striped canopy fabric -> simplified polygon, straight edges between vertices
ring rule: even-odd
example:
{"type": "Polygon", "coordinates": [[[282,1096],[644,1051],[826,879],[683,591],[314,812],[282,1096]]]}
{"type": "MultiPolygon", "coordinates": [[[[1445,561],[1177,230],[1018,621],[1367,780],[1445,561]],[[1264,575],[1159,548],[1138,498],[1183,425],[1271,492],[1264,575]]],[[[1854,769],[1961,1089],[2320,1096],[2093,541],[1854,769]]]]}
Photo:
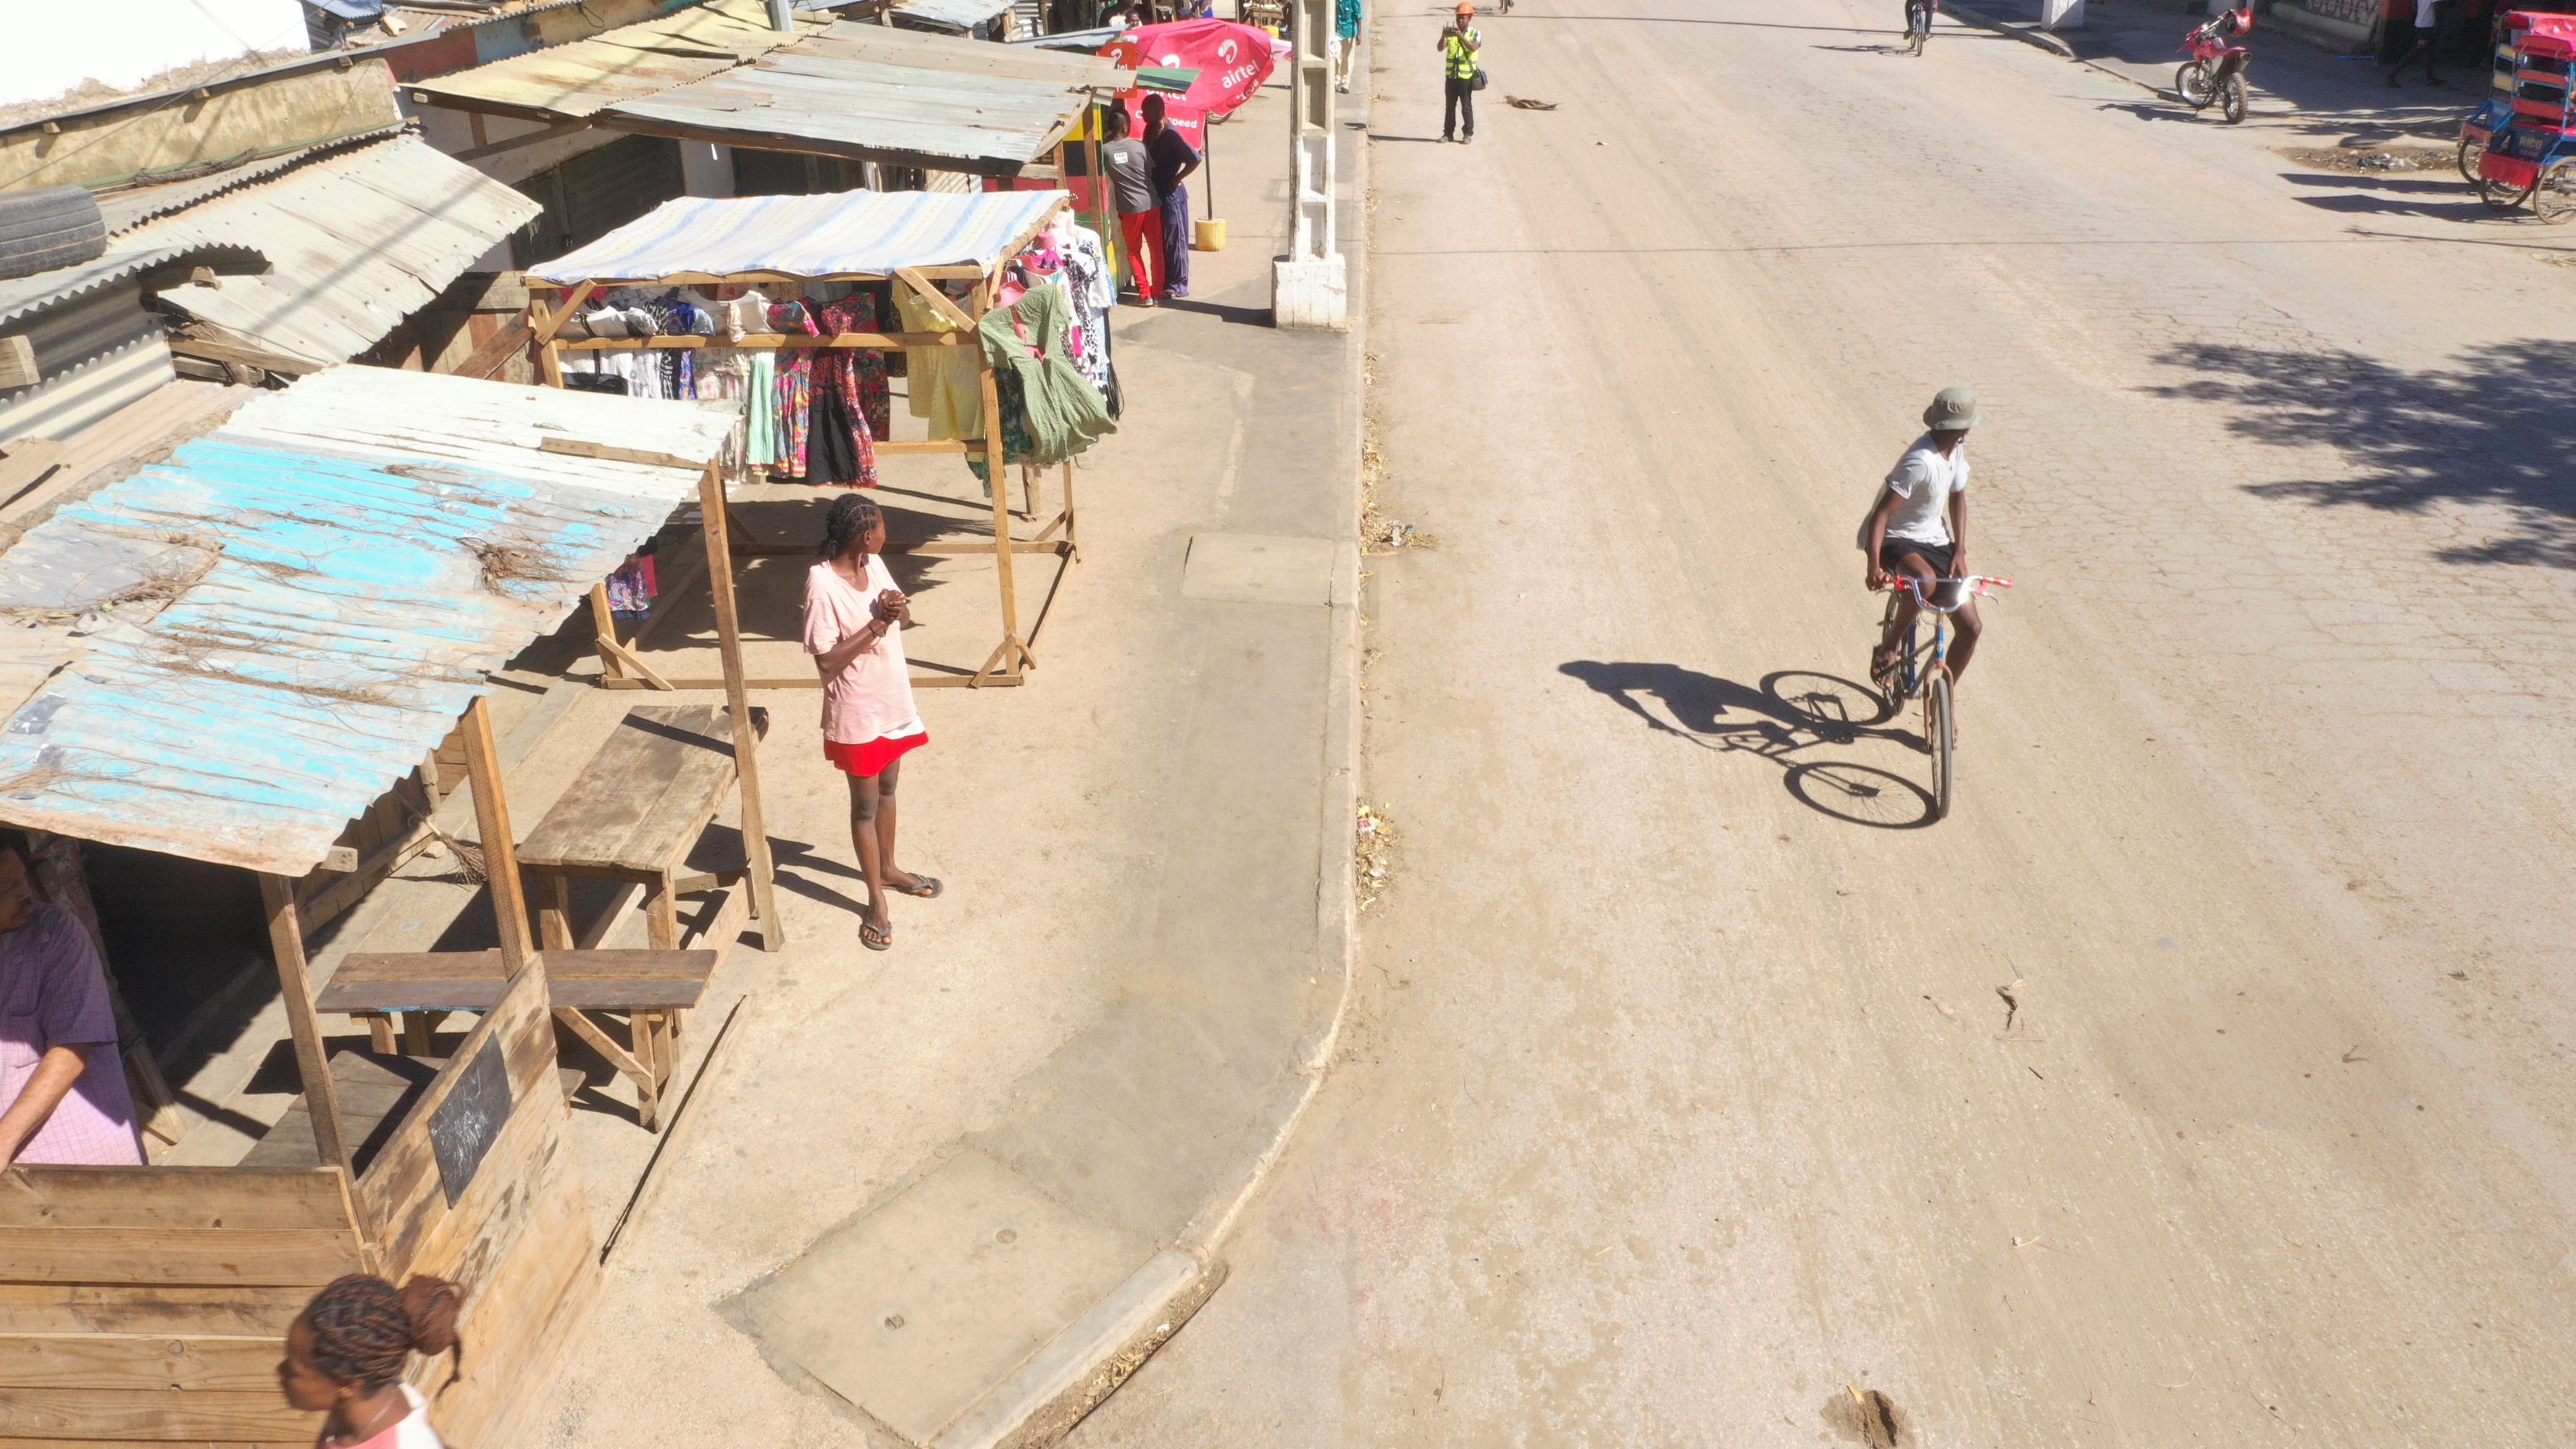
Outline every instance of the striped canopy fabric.
{"type": "Polygon", "coordinates": [[[990,269],[1070,198],[1064,190],[957,193],[856,191],[815,195],[724,199],[680,198],[570,254],[528,269],[533,279],[566,285],[592,280],[645,282],[688,273],[721,275],[762,272],[808,277],[854,274],[884,276],[899,268],[968,265],[990,269]]]}

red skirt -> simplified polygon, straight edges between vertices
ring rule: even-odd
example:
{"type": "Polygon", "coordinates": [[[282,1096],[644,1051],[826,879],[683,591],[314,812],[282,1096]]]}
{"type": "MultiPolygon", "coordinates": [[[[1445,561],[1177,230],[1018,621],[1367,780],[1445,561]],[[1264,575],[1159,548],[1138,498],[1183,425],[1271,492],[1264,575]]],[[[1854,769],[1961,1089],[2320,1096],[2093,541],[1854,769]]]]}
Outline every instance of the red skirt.
{"type": "Polygon", "coordinates": [[[903,737],[883,738],[857,744],[847,744],[826,740],[825,755],[828,762],[853,776],[872,779],[908,751],[927,743],[927,731],[903,737]]]}

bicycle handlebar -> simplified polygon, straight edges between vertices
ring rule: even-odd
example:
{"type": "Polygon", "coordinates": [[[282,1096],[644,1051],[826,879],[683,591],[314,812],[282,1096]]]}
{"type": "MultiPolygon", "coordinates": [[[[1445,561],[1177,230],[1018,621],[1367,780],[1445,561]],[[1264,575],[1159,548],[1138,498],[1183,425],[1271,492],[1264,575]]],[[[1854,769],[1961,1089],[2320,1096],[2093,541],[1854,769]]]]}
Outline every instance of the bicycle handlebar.
{"type": "Polygon", "coordinates": [[[1909,575],[1893,575],[1886,591],[1909,593],[1914,597],[1919,607],[1943,614],[1954,613],[1975,597],[1992,595],[1993,590],[1989,586],[2008,588],[2013,586],[2013,581],[1997,576],[1969,576],[1931,581],[1936,585],[1966,584],[1957,601],[1945,607],[1933,602],[1926,594],[1922,581],[1909,575]]]}

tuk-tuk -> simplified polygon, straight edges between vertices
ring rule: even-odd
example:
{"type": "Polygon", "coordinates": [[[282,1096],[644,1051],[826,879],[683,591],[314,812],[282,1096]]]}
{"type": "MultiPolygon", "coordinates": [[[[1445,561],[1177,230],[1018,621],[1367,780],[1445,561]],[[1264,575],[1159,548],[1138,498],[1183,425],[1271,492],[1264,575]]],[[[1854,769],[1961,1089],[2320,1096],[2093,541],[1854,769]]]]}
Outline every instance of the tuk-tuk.
{"type": "Polygon", "coordinates": [[[2507,211],[2528,200],[2539,219],[2556,224],[2576,215],[2576,145],[2568,134],[2576,122],[2576,110],[2571,110],[2571,80],[2576,78],[2576,17],[2515,11],[2506,22],[2527,21],[2513,41],[2509,74],[2499,64],[2498,81],[2509,81],[2509,89],[2490,98],[2463,126],[2462,163],[2467,170],[2471,126],[2484,118],[2490,125],[2476,156],[2475,168],[2482,200],[2493,210],[2507,211]]]}
{"type": "Polygon", "coordinates": [[[2462,178],[2473,187],[2479,186],[2478,159],[2493,131],[2504,124],[2511,113],[2517,52],[2521,40],[2536,21],[2551,18],[2531,11],[2515,10],[2505,13],[2496,20],[2489,69],[2491,83],[2483,100],[2462,120],[2457,162],[2462,178]]]}

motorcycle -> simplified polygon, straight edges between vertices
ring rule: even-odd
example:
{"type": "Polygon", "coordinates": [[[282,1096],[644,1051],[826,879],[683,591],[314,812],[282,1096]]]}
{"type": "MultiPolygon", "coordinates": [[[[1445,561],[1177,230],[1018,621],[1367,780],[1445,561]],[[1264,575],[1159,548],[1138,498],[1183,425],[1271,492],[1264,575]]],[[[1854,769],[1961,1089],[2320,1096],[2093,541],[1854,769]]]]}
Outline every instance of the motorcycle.
{"type": "Polygon", "coordinates": [[[2227,123],[2241,123],[2247,111],[2247,88],[2244,73],[2250,54],[2244,46],[2228,44],[2231,38],[2246,34],[2251,29],[2253,15],[2250,0],[2241,9],[2223,12],[2188,33],[2180,49],[2190,57],[2176,72],[2176,90],[2183,101],[2197,112],[2217,101],[2227,123]]]}

